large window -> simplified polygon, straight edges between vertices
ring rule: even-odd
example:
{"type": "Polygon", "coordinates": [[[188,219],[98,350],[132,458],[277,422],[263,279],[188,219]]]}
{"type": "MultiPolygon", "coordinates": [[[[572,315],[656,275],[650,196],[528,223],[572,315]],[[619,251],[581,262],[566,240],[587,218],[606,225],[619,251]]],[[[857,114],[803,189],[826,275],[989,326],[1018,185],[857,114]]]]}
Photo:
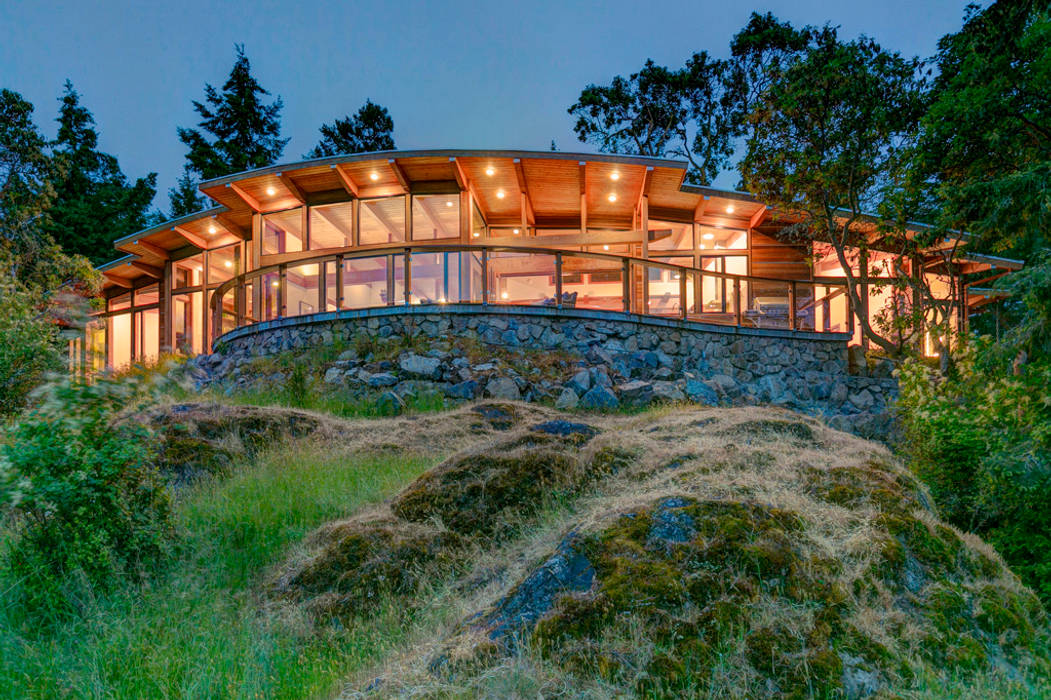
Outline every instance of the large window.
{"type": "Polygon", "coordinates": [[[208,284],[218,284],[224,282],[232,278],[238,271],[239,243],[226,247],[214,250],[208,252],[208,284]]]}
{"type": "Polygon", "coordinates": [[[455,194],[447,195],[427,195],[413,196],[412,231],[413,240],[450,239],[459,237],[459,195],[455,194]]]}
{"type": "Polygon", "coordinates": [[[173,273],[172,289],[181,289],[197,287],[201,287],[203,276],[203,266],[204,258],[203,254],[199,254],[173,262],[173,273]]]}
{"type": "Polygon", "coordinates": [[[309,246],[311,250],[351,247],[352,243],[353,219],[353,206],[351,202],[316,206],[310,207],[309,218],[309,246]]]}
{"type": "Polygon", "coordinates": [[[365,245],[405,241],[405,201],[403,196],[380,199],[362,200],[360,204],[360,244],[365,245]]]}
{"type": "Polygon", "coordinates": [[[198,354],[203,352],[203,327],[204,315],[203,300],[201,292],[174,295],[172,299],[173,311],[173,319],[174,345],[177,350],[190,354],[198,354]]]}
{"type": "Polygon", "coordinates": [[[298,208],[285,211],[267,214],[263,218],[262,254],[267,255],[303,251],[305,247],[302,214],[302,210],[298,208]]]}
{"type": "Polygon", "coordinates": [[[693,224],[659,221],[649,221],[649,251],[693,251],[693,224]]]}
{"type": "Polygon", "coordinates": [[[739,250],[748,249],[748,238],[747,231],[743,230],[702,226],[698,226],[697,233],[697,247],[699,251],[722,250],[726,249],[739,250]]]}

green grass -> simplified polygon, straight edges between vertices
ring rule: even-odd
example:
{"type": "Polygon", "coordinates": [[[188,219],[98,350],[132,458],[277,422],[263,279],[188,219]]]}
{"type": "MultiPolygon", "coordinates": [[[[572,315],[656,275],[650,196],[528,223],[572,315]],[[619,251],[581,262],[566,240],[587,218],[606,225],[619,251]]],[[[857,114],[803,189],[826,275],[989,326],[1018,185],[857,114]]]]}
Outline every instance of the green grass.
{"type": "Polygon", "coordinates": [[[0,687],[4,698],[96,697],[101,698],[300,698],[332,694],[341,680],[403,643],[412,626],[403,612],[391,606],[353,625],[317,633],[294,607],[268,604],[261,593],[274,568],[295,543],[317,526],[389,496],[436,461],[393,457],[348,457],[324,448],[298,445],[295,449],[268,455],[252,467],[223,481],[204,484],[180,500],[177,515],[182,535],[179,559],[151,584],[110,596],[85,600],[82,616],[44,628],[30,624],[13,604],[10,581],[0,581],[0,591],[7,591],[0,610],[0,687]]]}

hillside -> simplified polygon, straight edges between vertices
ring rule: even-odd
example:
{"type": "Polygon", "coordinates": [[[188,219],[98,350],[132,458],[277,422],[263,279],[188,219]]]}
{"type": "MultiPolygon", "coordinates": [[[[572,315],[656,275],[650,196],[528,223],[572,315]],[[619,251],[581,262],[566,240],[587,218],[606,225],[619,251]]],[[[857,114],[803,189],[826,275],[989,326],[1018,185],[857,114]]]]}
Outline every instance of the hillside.
{"type": "MultiPolygon", "coordinates": [[[[407,485],[393,498],[316,529],[262,585],[266,606],[303,610],[318,632],[352,626],[394,604],[413,625],[437,605],[446,614],[412,641],[371,658],[345,685],[347,696],[494,694],[580,688],[596,696],[627,694],[863,697],[920,687],[934,679],[990,674],[1025,684],[1046,674],[1046,616],[1038,601],[1003,565],[990,547],[939,522],[921,485],[906,474],[884,447],[830,429],[811,419],[775,409],[669,408],[636,416],[567,415],[523,403],[486,403],[440,415],[349,423],[317,418],[299,433],[371,448],[455,451],[451,456],[407,485]]],[[[189,434],[208,435],[207,411],[197,408],[189,434]]],[[[253,410],[219,411],[235,426],[253,410]]]]}

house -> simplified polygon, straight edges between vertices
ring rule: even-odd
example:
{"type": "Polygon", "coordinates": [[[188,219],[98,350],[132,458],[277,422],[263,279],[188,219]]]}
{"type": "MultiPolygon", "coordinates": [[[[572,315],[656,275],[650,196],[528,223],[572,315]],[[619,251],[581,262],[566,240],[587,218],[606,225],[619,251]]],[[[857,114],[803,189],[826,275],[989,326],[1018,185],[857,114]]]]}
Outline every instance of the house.
{"type": "MultiPolygon", "coordinates": [[[[684,184],[686,163],[655,158],[552,152],[433,150],[354,154],[273,166],[203,182],[199,189],[215,204],[199,213],[166,222],[114,242],[123,257],[103,266],[106,305],[70,352],[83,365],[119,367],[172,350],[201,354],[234,330],[279,319],[384,307],[426,306],[438,310],[469,305],[511,309],[546,307],[562,315],[619,314],[637,318],[666,318],[713,327],[769,329],[798,334],[835,334],[846,342],[863,343],[845,292],[843,269],[826,246],[782,236],[783,220],[749,194],[684,184]]],[[[996,296],[995,290],[964,283],[964,275],[988,270],[994,277],[1021,266],[1021,262],[961,252],[967,241],[957,236],[910,262],[922,266],[934,292],[951,303],[953,327],[963,328],[969,312],[996,296]]],[[[900,293],[875,279],[861,281],[862,312],[872,318],[898,312],[900,293]]],[[[896,274],[891,254],[872,250],[867,263],[886,277],[896,274]]]]}

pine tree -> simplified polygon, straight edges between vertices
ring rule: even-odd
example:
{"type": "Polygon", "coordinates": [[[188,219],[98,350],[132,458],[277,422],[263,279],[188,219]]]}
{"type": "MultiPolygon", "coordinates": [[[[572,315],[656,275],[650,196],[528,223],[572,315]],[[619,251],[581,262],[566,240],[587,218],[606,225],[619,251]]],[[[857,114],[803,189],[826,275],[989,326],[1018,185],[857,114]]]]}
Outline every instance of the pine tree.
{"type": "Polygon", "coordinates": [[[305,155],[309,158],[317,158],[343,154],[391,150],[395,148],[393,137],[394,124],[387,109],[368,100],[355,115],[336,120],[332,125],[325,124],[320,127],[322,138],[316,147],[305,155]]]}
{"type": "Polygon", "coordinates": [[[199,211],[207,205],[198,192],[197,184],[188,165],[186,165],[176,187],[169,189],[170,207],[170,218],[178,218],[199,211]]]}
{"type": "Polygon", "coordinates": [[[152,173],[131,183],[121,170],[117,158],[98,150],[98,136],[93,115],[80,102],[80,96],[67,80],[57,121],[59,125],[57,138],[51,144],[53,157],[63,165],[64,174],[55,180],[55,198],[49,210],[49,220],[44,228],[67,252],[84,255],[96,264],[115,258],[112,241],[142,229],[149,220],[151,203],[156,192],[156,174],[152,173]]]}
{"type": "MultiPolygon", "coordinates": [[[[280,157],[289,139],[280,139],[280,114],[283,104],[279,97],[268,105],[261,98],[270,94],[251,74],[249,61],[242,45],[236,45],[236,61],[221,91],[206,83],[204,102],[194,101],[194,108],[201,118],[197,129],[178,128],[179,139],[188,147],[186,177],[195,177],[205,180],[272,164],[280,157]]],[[[185,192],[180,180],[179,194],[185,192]]]]}

